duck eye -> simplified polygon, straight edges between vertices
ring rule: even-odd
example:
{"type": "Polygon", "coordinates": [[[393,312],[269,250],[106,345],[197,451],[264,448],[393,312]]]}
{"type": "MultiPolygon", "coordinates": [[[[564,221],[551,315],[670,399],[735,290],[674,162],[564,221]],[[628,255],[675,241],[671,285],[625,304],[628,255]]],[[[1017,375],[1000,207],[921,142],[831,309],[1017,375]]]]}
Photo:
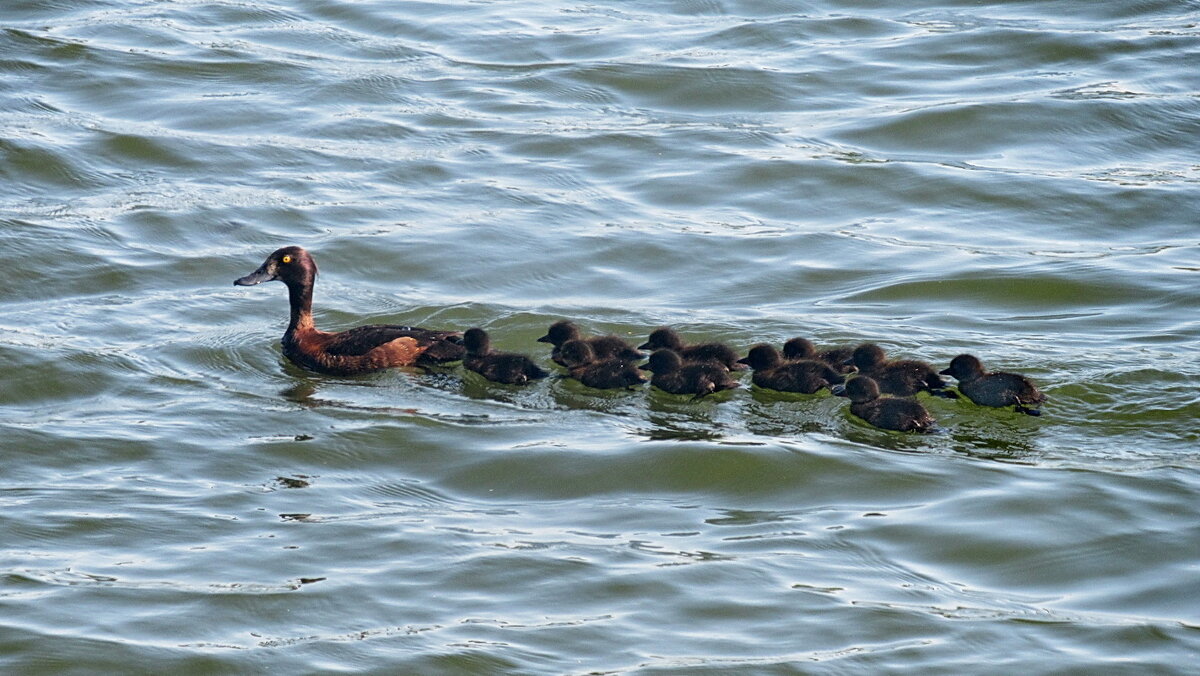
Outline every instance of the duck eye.
{"type": "Polygon", "coordinates": [[[285,255],[281,257],[281,262],[285,264],[291,263],[293,259],[290,255],[285,255]]]}

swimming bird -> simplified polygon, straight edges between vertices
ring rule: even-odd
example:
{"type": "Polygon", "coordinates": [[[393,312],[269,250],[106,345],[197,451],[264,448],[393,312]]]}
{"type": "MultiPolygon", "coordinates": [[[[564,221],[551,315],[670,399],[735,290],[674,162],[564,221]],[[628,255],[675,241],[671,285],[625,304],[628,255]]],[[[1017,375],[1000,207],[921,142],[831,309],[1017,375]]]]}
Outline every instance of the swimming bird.
{"type": "Polygon", "coordinates": [[[597,359],[591,343],[584,340],[569,340],[561,346],[561,356],[571,376],[586,386],[598,389],[611,389],[631,387],[647,381],[637,366],[630,362],[617,358],[597,359]]]}
{"type": "Polygon", "coordinates": [[[739,387],[739,383],[731,378],[727,370],[719,364],[711,361],[685,363],[677,352],[664,348],[655,351],[650,357],[648,363],[639,368],[653,372],[651,384],[671,394],[695,394],[694,400],[716,392],[739,387]]]}
{"type": "Polygon", "coordinates": [[[1023,375],[1006,372],[987,372],[978,358],[969,354],[961,354],[952,359],[949,367],[939,372],[942,375],[948,375],[957,379],[959,391],[976,404],[985,406],[998,407],[1014,406],[1016,411],[1034,416],[1041,415],[1041,411],[1035,408],[1047,399],[1031,380],[1023,375]]]}
{"type": "Polygon", "coordinates": [[[538,342],[549,343],[553,345],[551,359],[561,365],[566,365],[561,356],[561,347],[570,340],[583,340],[589,343],[597,359],[617,358],[629,361],[643,359],[646,355],[630,346],[626,341],[616,335],[609,335],[584,338],[579,328],[573,323],[567,320],[562,320],[550,325],[546,335],[537,339],[538,342]]]}
{"type": "Polygon", "coordinates": [[[739,361],[754,369],[752,381],[756,386],[779,391],[813,394],[823,388],[842,383],[845,378],[824,362],[811,359],[786,361],[772,345],[760,344],[751,348],[747,356],[739,361]]]}
{"type": "Polygon", "coordinates": [[[490,343],[490,337],[486,331],[480,328],[470,328],[463,335],[463,342],[466,352],[463,361],[464,367],[481,375],[488,380],[505,384],[524,385],[533,380],[547,377],[549,373],[541,368],[525,355],[514,353],[492,351],[490,343]]]}
{"type": "Polygon", "coordinates": [[[836,371],[840,373],[851,373],[856,368],[846,362],[852,358],[854,348],[847,346],[834,347],[818,351],[810,339],[796,337],[785,342],[783,346],[783,358],[789,360],[796,360],[803,359],[818,360],[828,364],[836,371]]]}
{"type": "Polygon", "coordinates": [[[747,367],[739,362],[739,357],[733,349],[723,343],[704,343],[689,345],[685,345],[682,339],[676,331],[668,327],[662,327],[655,330],[648,336],[648,340],[637,348],[645,350],[669,349],[675,352],[686,362],[714,362],[719,364],[727,370],[745,370],[747,367]]]}
{"type": "Polygon", "coordinates": [[[929,363],[916,360],[888,360],[884,351],[879,345],[868,343],[856,347],[850,361],[857,369],[859,374],[874,379],[882,393],[898,396],[911,396],[922,391],[949,398],[957,398],[953,391],[946,391],[947,384],[929,363]]]}
{"type": "Polygon", "coordinates": [[[869,376],[859,376],[851,379],[842,387],[837,388],[836,395],[848,397],[851,401],[850,410],[852,414],[879,428],[900,431],[928,432],[932,430],[935,420],[923,406],[914,399],[885,396],[881,396],[878,383],[869,376]]]}
{"type": "Polygon", "coordinates": [[[257,270],[234,281],[237,286],[250,286],[269,281],[282,281],[288,288],[291,313],[289,324],[281,340],[283,354],[294,363],[306,369],[333,375],[350,375],[372,372],[391,367],[461,360],[464,353],[460,332],[431,330],[417,327],[393,325],[369,325],[334,333],[321,331],[315,327],[312,314],[312,292],[317,273],[316,262],[306,250],[298,246],[287,246],[272,252],[257,270]]]}

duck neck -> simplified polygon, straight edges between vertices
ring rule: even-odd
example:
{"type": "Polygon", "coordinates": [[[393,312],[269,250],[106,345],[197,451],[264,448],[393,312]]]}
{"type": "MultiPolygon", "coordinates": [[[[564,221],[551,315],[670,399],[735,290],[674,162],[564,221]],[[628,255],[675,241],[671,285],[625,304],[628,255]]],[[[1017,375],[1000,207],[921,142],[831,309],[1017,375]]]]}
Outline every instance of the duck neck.
{"type": "Polygon", "coordinates": [[[289,293],[290,311],[290,320],[287,333],[291,334],[300,331],[312,330],[314,326],[312,315],[312,284],[301,282],[287,283],[289,293]]]}

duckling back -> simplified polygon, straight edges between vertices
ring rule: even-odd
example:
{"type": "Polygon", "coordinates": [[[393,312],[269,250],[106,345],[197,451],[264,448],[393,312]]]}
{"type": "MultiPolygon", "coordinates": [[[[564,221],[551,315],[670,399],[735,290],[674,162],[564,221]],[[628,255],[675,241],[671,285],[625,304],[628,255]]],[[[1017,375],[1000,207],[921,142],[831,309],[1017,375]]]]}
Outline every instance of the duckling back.
{"type": "Polygon", "coordinates": [[[571,376],[587,386],[598,389],[611,389],[629,387],[646,382],[639,369],[631,362],[617,358],[598,359],[592,343],[576,339],[564,343],[561,347],[561,356],[571,376]]]}
{"type": "Polygon", "coordinates": [[[844,377],[832,369],[828,364],[814,360],[798,360],[783,363],[772,369],[755,371],[752,380],[755,385],[768,389],[787,392],[810,394],[844,381],[844,377]]]}
{"type": "Polygon", "coordinates": [[[652,385],[672,394],[693,394],[697,398],[720,391],[738,387],[739,383],[731,378],[728,371],[721,365],[711,362],[684,362],[677,352],[669,349],[660,349],[651,355],[650,362],[641,368],[653,371],[652,385]]]}
{"type": "Polygon", "coordinates": [[[840,396],[849,397],[851,401],[850,412],[854,415],[879,428],[900,431],[926,432],[932,430],[935,423],[934,419],[924,407],[914,399],[885,396],[881,396],[878,382],[868,376],[860,376],[852,379],[836,393],[840,396]]]}

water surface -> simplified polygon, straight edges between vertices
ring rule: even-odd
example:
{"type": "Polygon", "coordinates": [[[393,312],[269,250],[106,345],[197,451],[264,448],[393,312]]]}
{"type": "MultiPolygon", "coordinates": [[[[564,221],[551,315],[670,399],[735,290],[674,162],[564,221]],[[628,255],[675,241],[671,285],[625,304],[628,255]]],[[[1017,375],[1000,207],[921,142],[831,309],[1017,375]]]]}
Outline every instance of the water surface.
{"type": "Polygon", "coordinates": [[[1196,459],[1200,172],[1200,12],[1193,2],[894,3],[673,1],[652,3],[21,1],[0,8],[0,600],[0,668],[7,673],[912,673],[1188,673],[1200,657],[1200,464],[1196,459]],[[305,373],[279,356],[287,302],[283,286],[232,287],[275,247],[304,245],[322,266],[315,302],[318,325],[336,330],[367,322],[489,329],[497,346],[550,360],[538,337],[558,318],[639,341],[659,324],[739,348],[805,334],[823,345],[878,341],[895,354],[944,364],[963,351],[1036,379],[1051,398],[1041,419],[923,396],[941,431],[924,437],[870,429],[835,399],[743,390],[697,403],[649,389],[603,394],[559,378],[521,389],[489,384],[454,367],[341,378],[305,373]]]}

